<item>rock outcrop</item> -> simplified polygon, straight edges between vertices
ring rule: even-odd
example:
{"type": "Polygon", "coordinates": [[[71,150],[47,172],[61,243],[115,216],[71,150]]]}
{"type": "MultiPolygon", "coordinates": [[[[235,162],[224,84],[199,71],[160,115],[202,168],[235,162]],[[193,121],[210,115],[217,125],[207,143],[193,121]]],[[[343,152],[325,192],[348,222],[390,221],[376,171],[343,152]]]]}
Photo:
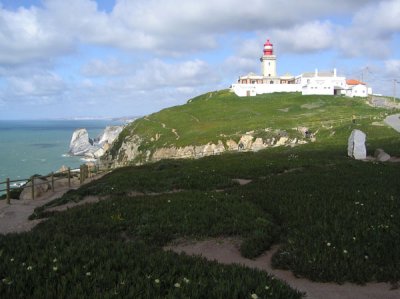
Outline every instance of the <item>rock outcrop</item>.
{"type": "Polygon", "coordinates": [[[366,145],[365,147],[366,134],[359,130],[355,129],[354,129],[349,137],[348,142],[348,156],[352,157],[357,160],[362,160],[366,159],[366,145]]]}
{"type": "Polygon", "coordinates": [[[99,137],[98,139],[99,139],[97,143],[100,145],[104,145],[105,143],[112,144],[115,139],[116,139],[123,129],[123,126],[107,126],[103,132],[99,137]]]}
{"type": "Polygon", "coordinates": [[[89,136],[87,130],[83,128],[84,129],[78,129],[74,131],[71,139],[69,149],[69,153],[73,155],[83,155],[87,153],[92,147],[93,143],[94,142],[89,139],[89,136]]]}
{"type": "Polygon", "coordinates": [[[123,126],[107,126],[100,136],[93,140],[89,138],[89,135],[86,129],[78,129],[74,131],[70,142],[69,153],[76,156],[83,156],[96,159],[102,156],[109,150],[110,146],[119,135],[123,129],[123,126]]]}
{"type": "Polygon", "coordinates": [[[390,160],[391,156],[388,154],[382,149],[376,149],[374,153],[374,157],[375,157],[377,161],[381,162],[385,162],[390,160]]]}
{"type": "MultiPolygon", "coordinates": [[[[113,163],[117,166],[129,162],[136,164],[158,161],[162,159],[180,159],[184,158],[195,159],[207,156],[216,155],[220,154],[226,151],[257,151],[274,146],[294,146],[301,143],[297,138],[291,139],[280,131],[276,138],[275,137],[264,139],[260,137],[255,138],[252,134],[255,133],[250,131],[240,137],[238,141],[229,139],[224,142],[220,140],[202,145],[191,145],[180,147],[174,146],[154,148],[148,148],[149,143],[138,135],[132,134],[127,136],[123,142],[119,141],[120,146],[118,149],[112,148],[102,159],[113,163]],[[145,149],[141,149],[143,144],[146,144],[145,149]]],[[[149,141],[154,142],[154,138],[149,141]]]]}
{"type": "MultiPolygon", "coordinates": [[[[45,180],[38,178],[34,178],[34,197],[37,198],[44,194],[45,193],[50,189],[50,187],[49,183],[45,180]]],[[[29,181],[25,186],[25,187],[21,193],[19,199],[22,200],[32,200],[32,181],[29,181]]]]}

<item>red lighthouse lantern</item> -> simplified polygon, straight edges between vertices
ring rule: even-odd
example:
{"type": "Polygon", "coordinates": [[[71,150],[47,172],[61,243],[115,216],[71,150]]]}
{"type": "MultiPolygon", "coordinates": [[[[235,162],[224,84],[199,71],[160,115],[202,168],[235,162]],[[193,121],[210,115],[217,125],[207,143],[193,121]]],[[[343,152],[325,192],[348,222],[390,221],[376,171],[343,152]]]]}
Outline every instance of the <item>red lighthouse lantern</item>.
{"type": "Polygon", "coordinates": [[[273,55],[273,45],[270,41],[269,38],[264,45],[264,51],[263,51],[265,56],[269,56],[273,55]]]}

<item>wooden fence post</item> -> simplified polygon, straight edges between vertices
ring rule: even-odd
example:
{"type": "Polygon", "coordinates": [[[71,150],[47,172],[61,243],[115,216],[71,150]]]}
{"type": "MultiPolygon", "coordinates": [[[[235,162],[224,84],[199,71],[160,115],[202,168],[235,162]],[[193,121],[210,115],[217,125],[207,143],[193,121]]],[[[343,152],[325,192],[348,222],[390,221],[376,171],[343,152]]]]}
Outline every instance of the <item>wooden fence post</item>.
{"type": "Polygon", "coordinates": [[[31,179],[31,191],[32,199],[33,201],[35,197],[34,190],[34,176],[32,176],[31,179]]]}
{"type": "Polygon", "coordinates": [[[52,192],[56,191],[54,189],[54,174],[52,171],[51,176],[51,184],[52,192]]]}
{"type": "Polygon", "coordinates": [[[70,189],[71,185],[71,170],[69,166],[68,171],[68,186],[70,189]]]}
{"type": "Polygon", "coordinates": [[[6,200],[7,204],[10,204],[10,180],[11,179],[7,178],[6,183],[6,190],[7,188],[6,192],[7,196],[6,194],[6,200]]]}
{"type": "Polygon", "coordinates": [[[80,184],[84,183],[83,182],[83,167],[84,166],[80,165],[80,184]]]}

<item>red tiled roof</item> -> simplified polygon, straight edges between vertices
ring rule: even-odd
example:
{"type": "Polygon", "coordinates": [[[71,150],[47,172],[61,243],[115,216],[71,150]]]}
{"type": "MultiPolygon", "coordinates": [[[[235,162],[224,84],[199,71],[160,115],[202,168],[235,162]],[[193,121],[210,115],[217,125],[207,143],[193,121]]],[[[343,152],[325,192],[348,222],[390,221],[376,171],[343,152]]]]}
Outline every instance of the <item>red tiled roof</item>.
{"type": "Polygon", "coordinates": [[[363,82],[359,81],[355,79],[347,79],[346,81],[347,85],[361,85],[359,84],[363,85],[367,85],[363,82]]]}

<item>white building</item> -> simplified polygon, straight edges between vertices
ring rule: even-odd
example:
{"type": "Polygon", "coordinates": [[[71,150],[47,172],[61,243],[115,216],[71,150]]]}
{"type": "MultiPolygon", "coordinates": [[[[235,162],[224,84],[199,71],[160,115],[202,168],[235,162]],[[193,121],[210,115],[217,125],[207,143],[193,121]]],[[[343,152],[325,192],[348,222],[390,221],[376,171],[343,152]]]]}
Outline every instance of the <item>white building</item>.
{"type": "Polygon", "coordinates": [[[304,95],[344,95],[353,97],[356,96],[366,97],[368,94],[372,94],[372,90],[363,83],[356,80],[347,80],[342,76],[338,76],[335,68],[332,72],[319,72],[316,70],[312,73],[304,73],[295,77],[289,74],[282,76],[278,76],[276,69],[277,65],[276,56],[273,51],[273,44],[269,40],[264,44],[263,55],[260,59],[262,66],[262,75],[257,75],[253,73],[244,76],[240,76],[237,83],[231,85],[231,90],[237,95],[241,97],[246,96],[253,96],[260,94],[279,92],[300,92],[304,95]]]}
{"type": "Polygon", "coordinates": [[[366,85],[366,83],[353,79],[348,79],[347,81],[346,79],[347,88],[345,92],[345,95],[350,97],[354,97],[356,96],[361,97],[365,97],[370,94],[372,94],[372,89],[366,85]]]}
{"type": "Polygon", "coordinates": [[[344,89],[346,91],[346,78],[341,76],[337,76],[336,68],[331,72],[319,72],[316,69],[314,73],[304,73],[297,78],[296,83],[301,84],[302,88],[302,95],[341,95],[344,89]]]}

